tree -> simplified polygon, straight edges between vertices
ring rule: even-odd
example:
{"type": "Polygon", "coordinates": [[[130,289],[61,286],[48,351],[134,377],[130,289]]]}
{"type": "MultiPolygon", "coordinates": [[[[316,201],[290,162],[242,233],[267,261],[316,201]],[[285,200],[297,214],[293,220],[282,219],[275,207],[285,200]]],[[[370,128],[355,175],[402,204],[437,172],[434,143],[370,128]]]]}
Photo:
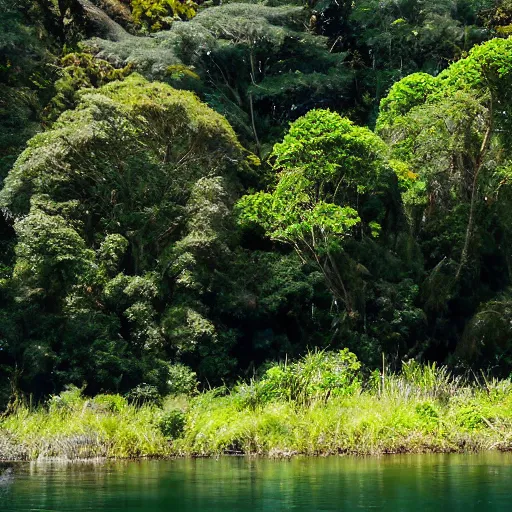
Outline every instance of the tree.
{"type": "Polygon", "coordinates": [[[422,287],[424,309],[431,313],[433,323],[442,323],[453,332],[445,337],[452,343],[459,343],[465,323],[450,317],[454,314],[460,319],[473,317],[480,302],[485,302],[505,288],[511,277],[509,264],[510,238],[509,216],[505,213],[511,206],[508,189],[511,160],[510,129],[512,62],[512,40],[495,39],[473,49],[466,58],[455,63],[437,77],[415,74],[394,85],[386,99],[382,101],[377,131],[391,146],[395,157],[400,158],[418,179],[404,187],[404,200],[408,205],[414,235],[421,244],[425,258],[427,274],[422,287]]]}
{"type": "Polygon", "coordinates": [[[476,222],[477,206],[485,193],[492,194],[492,188],[497,187],[498,183],[491,184],[497,168],[505,164],[510,157],[508,147],[511,99],[509,86],[512,75],[512,41],[497,39],[474,48],[466,59],[459,61],[435,78],[420,74],[413,75],[396,84],[381,105],[382,111],[377,124],[377,131],[392,144],[395,155],[409,163],[411,167],[427,184],[425,192],[428,196],[428,210],[431,214],[437,207],[446,211],[454,207],[456,202],[462,200],[468,207],[465,233],[453,248],[459,252],[457,268],[454,277],[457,282],[468,262],[476,222]]]}
{"type": "MultiPolygon", "coordinates": [[[[210,318],[203,298],[208,295],[208,272],[213,272],[230,253],[223,248],[228,238],[230,208],[244,175],[257,160],[242,148],[227,121],[203,104],[191,92],[180,92],[160,83],[150,83],[136,74],[124,80],[81,92],[77,109],[64,113],[50,130],[35,137],[9,174],[0,196],[1,204],[13,222],[17,236],[15,266],[12,278],[7,281],[13,303],[32,315],[24,317],[24,346],[42,345],[38,325],[43,317],[55,325],[51,333],[43,333],[49,356],[47,362],[53,369],[53,380],[44,385],[59,387],[66,383],[88,381],[89,391],[127,389],[143,380],[164,390],[166,364],[183,350],[168,325],[169,317],[179,329],[188,329],[189,319],[204,317],[214,337],[218,336],[216,322],[210,318]],[[190,315],[185,317],[175,314],[176,305],[186,304],[190,315]]],[[[185,352],[204,350],[211,340],[202,337],[185,339],[185,352]]],[[[0,334],[9,339],[9,332],[0,334]]]]}
{"type": "Polygon", "coordinates": [[[242,141],[262,157],[267,156],[275,140],[282,135],[288,122],[316,107],[340,108],[350,104],[350,97],[353,87],[353,73],[344,63],[346,53],[331,53],[327,38],[311,34],[303,27],[307,21],[307,11],[297,6],[269,6],[260,4],[228,3],[202,10],[191,21],[175,21],[169,31],[160,32],[154,37],[130,38],[114,42],[96,38],[85,43],[95,55],[117,66],[129,64],[150,79],[163,80],[177,87],[195,90],[216,110],[226,117],[238,133],[242,141]]]}
{"type": "Polygon", "coordinates": [[[508,377],[512,361],[512,354],[510,341],[512,332],[512,306],[510,288],[492,299],[482,303],[465,327],[460,343],[455,354],[459,358],[469,362],[476,366],[492,365],[496,370],[508,377]]]}
{"type": "Polygon", "coordinates": [[[324,276],[328,286],[336,299],[341,302],[349,313],[353,313],[353,303],[343,275],[336,260],[337,254],[343,251],[344,241],[351,237],[378,236],[385,213],[383,208],[370,209],[369,204],[393,187],[393,171],[387,159],[386,145],[368,129],[355,126],[352,122],[332,112],[324,110],[313,110],[292,124],[288,133],[281,144],[276,144],[272,155],[274,159],[273,169],[278,173],[278,180],[272,192],[261,192],[242,198],[238,204],[241,213],[240,218],[243,223],[254,222],[262,226],[266,234],[274,240],[291,245],[304,261],[314,261],[324,276]]]}
{"type": "Polygon", "coordinates": [[[40,128],[40,114],[52,89],[52,73],[49,65],[59,50],[58,16],[45,0],[30,1],[26,0],[0,0],[0,175],[0,184],[26,143],[40,128]]]}

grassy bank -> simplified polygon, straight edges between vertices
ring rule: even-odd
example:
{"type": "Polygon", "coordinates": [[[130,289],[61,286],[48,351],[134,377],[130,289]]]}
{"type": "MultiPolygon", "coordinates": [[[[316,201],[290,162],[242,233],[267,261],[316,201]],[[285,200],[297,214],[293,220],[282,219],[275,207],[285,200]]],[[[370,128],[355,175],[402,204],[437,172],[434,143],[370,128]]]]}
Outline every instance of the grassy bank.
{"type": "Polygon", "coordinates": [[[209,456],[221,454],[255,454],[267,456],[350,454],[362,455],[407,452],[453,452],[512,449],[512,383],[508,380],[480,378],[470,380],[452,376],[446,369],[419,365],[414,362],[405,365],[401,374],[383,377],[376,372],[364,378],[357,360],[348,352],[311,354],[299,362],[271,367],[260,379],[236,386],[233,390],[217,389],[191,397],[170,397],[159,403],[131,404],[123,397],[116,395],[101,395],[92,399],[82,397],[79,389],[73,388],[35,409],[23,405],[0,421],[0,458],[31,459],[53,457],[64,458],[174,456],[209,456]]]}
{"type": "Polygon", "coordinates": [[[124,397],[113,395],[101,395],[91,400],[82,397],[80,391],[76,389],[65,392],[49,405],[32,409],[27,406],[21,406],[12,414],[0,421],[0,459],[13,459],[32,460],[40,458],[53,458],[76,459],[105,457],[110,458],[120,458],[158,456],[167,456],[171,454],[169,442],[160,429],[158,424],[164,412],[156,405],[145,405],[141,407],[128,404],[124,397]]]}

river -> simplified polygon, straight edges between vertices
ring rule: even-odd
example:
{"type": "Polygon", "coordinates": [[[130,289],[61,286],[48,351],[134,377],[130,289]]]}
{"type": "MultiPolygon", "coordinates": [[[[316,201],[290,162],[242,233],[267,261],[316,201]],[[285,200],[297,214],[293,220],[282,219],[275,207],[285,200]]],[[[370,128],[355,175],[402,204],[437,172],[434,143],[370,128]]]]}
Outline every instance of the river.
{"type": "Polygon", "coordinates": [[[373,458],[300,458],[279,461],[260,459],[235,458],[159,461],[89,463],[36,463],[15,465],[13,474],[0,481],[0,508],[1,512],[20,511],[168,512],[303,511],[408,511],[462,512],[477,511],[495,512],[512,510],[512,454],[488,453],[476,455],[414,455],[373,458]]]}

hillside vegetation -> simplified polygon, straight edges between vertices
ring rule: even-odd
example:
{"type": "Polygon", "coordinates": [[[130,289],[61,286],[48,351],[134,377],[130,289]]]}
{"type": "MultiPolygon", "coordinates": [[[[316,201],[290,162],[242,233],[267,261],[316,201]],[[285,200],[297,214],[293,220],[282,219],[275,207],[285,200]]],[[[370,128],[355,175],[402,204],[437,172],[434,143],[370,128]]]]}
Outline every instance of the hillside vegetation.
{"type": "Polygon", "coordinates": [[[512,6],[508,0],[408,0],[195,2],[191,0],[0,0],[0,412],[0,446],[14,446],[29,457],[65,450],[54,438],[92,435],[99,444],[83,437],[84,451],[117,456],[224,453],[376,453],[405,450],[460,450],[463,446],[508,448],[508,385],[512,369],[512,196],[510,188],[512,175],[512,6]],[[330,360],[350,351],[360,374],[344,393],[309,391],[301,399],[290,382],[280,385],[289,394],[261,398],[272,375],[296,371],[320,353],[330,360]],[[409,385],[409,372],[441,371],[450,390],[440,394],[409,385]],[[176,442],[159,427],[168,412],[162,405],[186,393],[171,424],[181,425],[176,442]],[[193,377],[193,389],[173,389],[176,375],[193,377]],[[123,440],[136,420],[146,434],[123,440]],[[58,396],[70,397],[75,401],[60,409],[58,396]]]}

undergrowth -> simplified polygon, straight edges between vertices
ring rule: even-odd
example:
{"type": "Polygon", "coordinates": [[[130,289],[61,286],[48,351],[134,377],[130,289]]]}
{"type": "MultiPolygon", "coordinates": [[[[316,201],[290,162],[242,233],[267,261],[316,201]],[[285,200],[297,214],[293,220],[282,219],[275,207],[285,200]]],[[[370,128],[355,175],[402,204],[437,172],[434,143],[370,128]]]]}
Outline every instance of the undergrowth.
{"type": "Polygon", "coordinates": [[[99,395],[92,399],[83,396],[80,389],[73,387],[34,409],[24,404],[0,420],[0,458],[32,459],[53,457],[70,459],[100,457],[124,458],[128,457],[211,456],[225,454],[245,454],[285,457],[297,454],[312,455],[348,454],[365,455],[410,452],[455,452],[494,449],[507,450],[512,448],[512,383],[508,380],[454,377],[445,367],[407,362],[399,374],[382,375],[376,371],[365,378],[355,355],[345,350],[340,352],[317,352],[309,354],[299,361],[271,366],[262,376],[229,389],[220,387],[200,394],[194,391],[157,401],[137,401],[117,395],[99,395]]]}

